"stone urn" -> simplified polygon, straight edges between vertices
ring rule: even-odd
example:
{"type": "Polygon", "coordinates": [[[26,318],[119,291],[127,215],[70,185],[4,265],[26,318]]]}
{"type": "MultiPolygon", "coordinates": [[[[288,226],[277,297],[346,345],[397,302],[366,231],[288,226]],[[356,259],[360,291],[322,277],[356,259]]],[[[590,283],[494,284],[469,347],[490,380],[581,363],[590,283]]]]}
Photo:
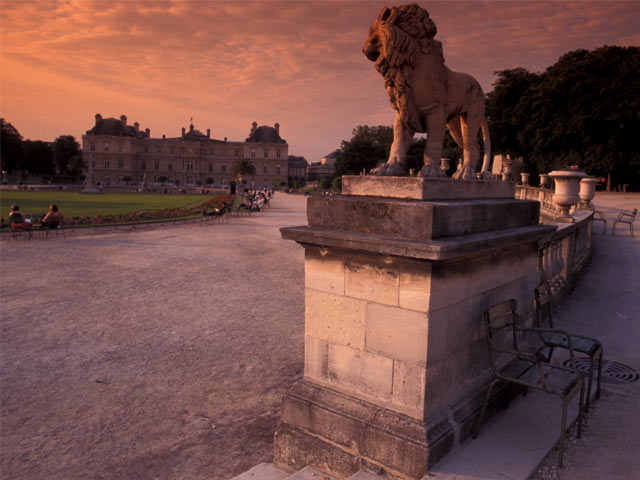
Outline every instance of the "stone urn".
{"type": "Polygon", "coordinates": [[[574,219],[570,214],[571,207],[579,203],[580,198],[579,194],[580,186],[580,181],[587,176],[584,172],[576,171],[553,171],[548,175],[555,181],[555,191],[553,197],[553,202],[560,208],[560,214],[556,217],[556,221],[564,223],[573,223],[574,219]]]}
{"type": "Polygon", "coordinates": [[[446,175],[450,167],[450,161],[452,161],[448,158],[441,158],[440,161],[440,168],[442,172],[446,175]]]}
{"type": "Polygon", "coordinates": [[[544,189],[548,188],[549,186],[549,175],[547,174],[541,174],[539,175],[540,179],[540,187],[544,189]]]}
{"type": "Polygon", "coordinates": [[[583,178],[580,182],[579,194],[580,202],[580,208],[593,210],[594,208],[591,202],[595,196],[596,188],[597,183],[598,185],[598,179],[589,177],[590,178],[583,178]]]}
{"type": "Polygon", "coordinates": [[[524,173],[524,172],[520,174],[521,178],[522,185],[529,185],[529,180],[530,174],[528,173],[524,173]]]}

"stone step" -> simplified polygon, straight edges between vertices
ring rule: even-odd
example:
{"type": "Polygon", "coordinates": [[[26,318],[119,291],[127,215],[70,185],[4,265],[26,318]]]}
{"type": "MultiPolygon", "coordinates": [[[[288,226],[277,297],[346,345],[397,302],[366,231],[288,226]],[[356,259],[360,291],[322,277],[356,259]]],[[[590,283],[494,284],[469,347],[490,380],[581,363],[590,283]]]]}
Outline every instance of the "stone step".
{"type": "Polygon", "coordinates": [[[313,468],[313,467],[308,466],[290,475],[286,480],[337,480],[336,478],[313,468]]]}
{"type": "Polygon", "coordinates": [[[233,478],[232,480],[283,480],[289,476],[289,473],[276,467],[271,463],[264,462],[266,463],[261,463],[253,467],[249,470],[233,478]]]}

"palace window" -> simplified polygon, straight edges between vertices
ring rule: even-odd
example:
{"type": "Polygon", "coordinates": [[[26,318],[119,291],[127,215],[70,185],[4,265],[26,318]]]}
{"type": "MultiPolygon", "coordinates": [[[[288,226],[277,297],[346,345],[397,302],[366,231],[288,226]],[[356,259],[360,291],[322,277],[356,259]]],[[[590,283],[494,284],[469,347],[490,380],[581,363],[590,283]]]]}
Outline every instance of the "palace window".
{"type": "Polygon", "coordinates": [[[214,164],[210,163],[208,165],[208,172],[213,172],[213,165],[214,164]]]}
{"type": "Polygon", "coordinates": [[[251,157],[254,158],[256,157],[256,152],[255,150],[251,150],[251,157]]]}
{"type": "Polygon", "coordinates": [[[90,151],[95,151],[95,145],[96,144],[92,143],[90,145],[90,151]]]}
{"type": "Polygon", "coordinates": [[[264,152],[264,158],[268,158],[268,150],[265,149],[264,152]]]}
{"type": "Polygon", "coordinates": [[[240,150],[237,150],[236,148],[235,152],[234,152],[236,157],[239,157],[240,155],[240,150]]]}
{"type": "Polygon", "coordinates": [[[104,150],[105,152],[109,152],[110,146],[109,142],[104,142],[104,150]]]}
{"type": "Polygon", "coordinates": [[[279,174],[281,173],[281,170],[279,165],[277,165],[276,168],[276,173],[279,174]]]}
{"type": "Polygon", "coordinates": [[[123,167],[123,159],[118,159],[118,168],[122,169],[123,167]]]}
{"type": "Polygon", "coordinates": [[[170,150],[171,154],[175,154],[175,148],[173,147],[172,146],[170,150]]]}
{"type": "Polygon", "coordinates": [[[141,162],[141,169],[146,169],[146,162],[147,161],[143,160],[141,162]]]}
{"type": "Polygon", "coordinates": [[[119,152],[122,153],[123,151],[123,144],[120,143],[118,146],[119,152]]]}
{"type": "Polygon", "coordinates": [[[276,157],[279,158],[280,158],[280,150],[276,150],[276,157]]]}
{"type": "Polygon", "coordinates": [[[110,160],[106,159],[104,161],[104,168],[109,168],[109,161],[110,160]]]}
{"type": "Polygon", "coordinates": [[[193,165],[192,163],[188,163],[187,166],[187,171],[193,171],[193,165]]]}
{"type": "Polygon", "coordinates": [[[263,172],[264,174],[268,174],[268,167],[266,166],[263,167],[263,172]]]}
{"type": "Polygon", "coordinates": [[[170,161],[168,164],[168,170],[172,170],[172,164],[170,161]]]}
{"type": "Polygon", "coordinates": [[[159,168],[159,162],[160,161],[156,160],[154,162],[154,167],[157,171],[159,168]]]}
{"type": "Polygon", "coordinates": [[[144,145],[144,153],[148,153],[149,151],[149,147],[148,145],[144,145]]]}
{"type": "Polygon", "coordinates": [[[162,153],[162,148],[163,147],[159,146],[157,148],[157,153],[162,153]]]}
{"type": "Polygon", "coordinates": [[[224,172],[222,173],[226,172],[226,165],[221,165],[221,172],[224,172]]]}

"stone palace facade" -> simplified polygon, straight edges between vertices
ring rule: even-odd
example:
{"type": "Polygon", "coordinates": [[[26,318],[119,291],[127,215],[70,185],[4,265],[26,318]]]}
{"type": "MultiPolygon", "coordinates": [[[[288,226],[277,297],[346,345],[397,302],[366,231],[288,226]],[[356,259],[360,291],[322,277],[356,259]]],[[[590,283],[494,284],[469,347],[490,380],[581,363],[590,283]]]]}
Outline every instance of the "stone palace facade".
{"type": "Polygon", "coordinates": [[[273,126],[259,126],[253,121],[249,136],[243,141],[228,141],[226,137],[222,140],[212,138],[210,129],[204,134],[190,125],[187,131],[183,126],[181,136],[153,138],[149,129],[141,130],[138,122],[128,126],[126,115],[119,118],[105,118],[96,113],[94,127],[82,136],[83,158],[86,167],[92,161],[94,181],[104,185],[150,185],[174,184],[186,187],[208,186],[216,188],[225,188],[235,179],[231,173],[234,162],[242,158],[249,159],[256,169],[255,176],[247,178],[247,186],[251,188],[273,188],[274,179],[286,183],[288,172],[288,143],[280,137],[278,122],[273,126]]]}

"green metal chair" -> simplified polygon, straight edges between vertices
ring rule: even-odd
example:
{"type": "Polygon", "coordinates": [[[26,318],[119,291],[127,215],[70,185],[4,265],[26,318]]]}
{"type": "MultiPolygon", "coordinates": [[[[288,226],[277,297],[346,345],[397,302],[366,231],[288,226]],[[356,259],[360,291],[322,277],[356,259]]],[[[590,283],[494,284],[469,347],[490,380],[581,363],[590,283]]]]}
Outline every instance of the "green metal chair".
{"type": "MultiPolygon", "coordinates": [[[[544,331],[539,333],[540,338],[544,345],[540,348],[539,353],[548,348],[547,362],[550,362],[555,348],[568,349],[571,347],[573,352],[579,352],[588,355],[590,359],[590,367],[588,377],[587,395],[585,405],[585,412],[588,412],[590,403],[592,382],[593,375],[596,359],[598,359],[598,371],[597,388],[595,396],[596,399],[600,398],[601,388],[603,349],[601,342],[592,338],[565,332],[559,333],[554,331],[548,332],[544,331]]],[[[553,317],[553,309],[551,291],[548,282],[544,282],[535,289],[536,326],[540,328],[547,327],[554,330],[553,317]]]]}
{"type": "Polygon", "coordinates": [[[615,229],[617,224],[621,223],[625,223],[629,225],[630,231],[631,236],[634,237],[634,232],[633,223],[635,219],[638,209],[634,208],[631,212],[620,212],[617,218],[613,223],[611,231],[615,237],[615,229]]]}
{"type": "MultiPolygon", "coordinates": [[[[477,438],[494,386],[501,382],[540,390],[546,393],[560,397],[562,404],[561,432],[559,448],[559,464],[562,468],[566,430],[567,410],[569,404],[576,394],[580,392],[578,419],[577,438],[581,438],[583,404],[584,400],[584,381],[582,375],[571,368],[549,364],[541,356],[518,349],[518,332],[531,332],[550,331],[550,329],[532,328],[524,328],[518,326],[517,300],[511,299],[500,303],[490,308],[484,315],[487,342],[491,368],[495,377],[486,392],[477,425],[473,434],[473,438],[477,438]],[[505,354],[513,358],[506,367],[500,370],[497,366],[497,355],[505,354]]],[[[573,361],[573,351],[571,355],[573,361]]]]}

